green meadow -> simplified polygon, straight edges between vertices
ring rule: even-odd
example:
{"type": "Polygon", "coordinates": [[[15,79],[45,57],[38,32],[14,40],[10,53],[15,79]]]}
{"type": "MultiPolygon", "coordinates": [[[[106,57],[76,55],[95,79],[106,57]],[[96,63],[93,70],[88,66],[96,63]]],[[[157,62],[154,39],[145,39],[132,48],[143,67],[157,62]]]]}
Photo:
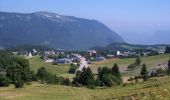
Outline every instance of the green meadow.
{"type": "Polygon", "coordinates": [[[89,89],[84,87],[79,88],[77,87],[64,86],[58,85],[50,85],[35,83],[30,84],[32,85],[25,85],[24,88],[19,89],[15,89],[14,86],[0,88],[0,100],[169,100],[170,96],[170,77],[164,76],[166,77],[154,78],[153,78],[145,82],[135,84],[131,84],[126,86],[116,86],[109,88],[102,89],[102,88],[93,89],[89,89]]]}
{"type": "MultiPolygon", "coordinates": [[[[19,89],[15,89],[13,85],[9,86],[11,87],[6,87],[0,88],[0,100],[137,100],[169,100],[170,96],[170,77],[166,76],[162,77],[152,78],[145,82],[133,83],[129,84],[125,86],[120,85],[118,86],[114,86],[110,88],[103,88],[89,89],[85,87],[78,88],[78,87],[65,86],[57,85],[52,85],[42,84],[34,82],[33,81],[31,85],[25,85],[24,88],[19,89]]],[[[32,70],[36,71],[39,68],[43,66],[44,67],[50,72],[59,76],[62,76],[70,78],[74,77],[74,74],[69,74],[68,71],[69,67],[70,69],[70,65],[54,65],[51,63],[47,63],[42,61],[39,56],[28,59],[32,70]]],[[[120,68],[125,68],[130,64],[131,64],[136,60],[133,58],[130,58],[126,59],[116,59],[108,60],[104,62],[94,62],[91,66],[92,69],[94,73],[96,73],[98,67],[106,66],[111,67],[114,63],[118,64],[120,68]]],[[[165,54],[167,55],[162,55],[147,57],[143,57],[142,59],[142,63],[146,63],[147,65],[148,70],[153,68],[158,64],[167,62],[170,58],[170,54],[165,54]]],[[[137,75],[139,74],[140,68],[136,68],[135,70],[127,72],[122,72],[122,75],[125,76],[137,75]]]]}

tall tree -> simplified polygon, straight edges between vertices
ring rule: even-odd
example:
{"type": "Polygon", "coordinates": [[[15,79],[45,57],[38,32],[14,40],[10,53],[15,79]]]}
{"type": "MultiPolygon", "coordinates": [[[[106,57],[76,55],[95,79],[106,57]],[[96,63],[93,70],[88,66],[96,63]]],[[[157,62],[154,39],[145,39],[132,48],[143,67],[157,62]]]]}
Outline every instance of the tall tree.
{"type": "Polygon", "coordinates": [[[166,53],[170,53],[170,46],[166,46],[165,54],[166,53]]]}
{"type": "Polygon", "coordinates": [[[170,75],[170,61],[169,59],[168,64],[167,74],[170,75]]]}
{"type": "Polygon", "coordinates": [[[41,81],[41,83],[45,83],[44,82],[46,78],[48,73],[47,72],[45,68],[43,67],[39,68],[37,71],[37,75],[41,81]]]}
{"type": "Polygon", "coordinates": [[[141,75],[145,81],[146,79],[147,81],[147,69],[146,64],[143,64],[141,70],[141,75]]]}
{"type": "Polygon", "coordinates": [[[116,64],[118,63],[115,63],[112,68],[112,74],[115,75],[119,80],[121,77],[121,76],[118,65],[116,64]]]}
{"type": "Polygon", "coordinates": [[[139,56],[136,58],[135,65],[139,66],[140,65],[142,61],[141,62],[141,57],[139,56]]]}

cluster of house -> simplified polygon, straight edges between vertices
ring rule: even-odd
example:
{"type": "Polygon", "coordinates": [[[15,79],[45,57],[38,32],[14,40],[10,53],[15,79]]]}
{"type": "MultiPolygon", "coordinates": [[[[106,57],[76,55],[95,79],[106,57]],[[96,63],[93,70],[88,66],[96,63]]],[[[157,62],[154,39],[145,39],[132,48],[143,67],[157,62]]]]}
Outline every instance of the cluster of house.
{"type": "Polygon", "coordinates": [[[54,63],[61,64],[71,64],[72,63],[76,65],[80,62],[81,62],[84,57],[80,56],[82,55],[71,53],[73,54],[67,55],[67,57],[54,60],[54,63]]]}
{"type": "MultiPolygon", "coordinates": [[[[43,51],[43,53],[41,53],[42,57],[42,59],[46,62],[50,62],[58,64],[66,64],[75,63],[76,65],[76,62],[81,62],[79,61],[83,58],[85,58],[78,53],[76,54],[74,53],[68,54],[63,50],[50,50],[48,51],[43,51]],[[62,57],[57,57],[60,55],[65,55],[62,57]]],[[[106,56],[98,55],[96,50],[87,50],[89,51],[85,51],[90,55],[90,61],[105,61],[107,59],[112,59],[122,57],[126,57],[139,56],[142,55],[136,52],[132,51],[125,52],[117,51],[115,55],[111,54],[107,54],[106,56]]],[[[21,51],[20,54],[21,55],[25,57],[28,57],[29,58],[35,55],[40,54],[36,49],[32,49],[31,51],[21,51]]],[[[146,56],[150,54],[152,52],[142,52],[143,55],[146,56]]]]}
{"type": "Polygon", "coordinates": [[[134,51],[130,51],[124,52],[117,51],[117,57],[128,57],[137,56],[141,56],[141,53],[143,56],[147,56],[152,53],[150,52],[144,52],[138,53],[134,51]]]}
{"type": "Polygon", "coordinates": [[[44,51],[44,53],[42,59],[46,62],[51,62],[55,64],[69,64],[73,63],[74,64],[78,64],[78,62],[82,62],[81,61],[84,57],[83,58],[80,54],[70,53],[72,54],[67,54],[63,51],[55,51],[51,50],[53,51],[44,51]],[[59,55],[65,55],[63,57],[59,57],[59,55]]]}
{"type": "Polygon", "coordinates": [[[29,58],[34,57],[32,56],[38,55],[38,51],[35,49],[33,49],[29,51],[23,50],[18,52],[18,54],[24,57],[29,58]]]}

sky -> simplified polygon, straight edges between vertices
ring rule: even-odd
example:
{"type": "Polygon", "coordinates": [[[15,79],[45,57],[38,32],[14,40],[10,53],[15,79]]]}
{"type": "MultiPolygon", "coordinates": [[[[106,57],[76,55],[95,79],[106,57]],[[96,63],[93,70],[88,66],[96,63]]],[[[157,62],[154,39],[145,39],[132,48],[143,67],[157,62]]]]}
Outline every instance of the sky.
{"type": "Polygon", "coordinates": [[[13,12],[28,13],[40,11],[45,11],[57,13],[62,15],[66,15],[79,17],[83,18],[94,19],[98,20],[125,38],[125,40],[131,43],[134,42],[138,43],[142,43],[142,41],[138,41],[141,39],[152,36],[155,32],[159,31],[170,30],[170,0],[0,0],[0,11],[7,12],[13,12]]]}

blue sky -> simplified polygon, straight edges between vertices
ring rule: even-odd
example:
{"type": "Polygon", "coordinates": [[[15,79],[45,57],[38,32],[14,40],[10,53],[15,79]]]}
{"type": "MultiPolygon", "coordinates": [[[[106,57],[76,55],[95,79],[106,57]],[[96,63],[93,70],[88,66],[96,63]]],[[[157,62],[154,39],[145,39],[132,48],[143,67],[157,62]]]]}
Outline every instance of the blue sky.
{"type": "Polygon", "coordinates": [[[53,12],[64,15],[69,15],[79,17],[92,19],[96,19],[102,22],[113,30],[122,35],[129,41],[134,41],[130,38],[135,37],[137,40],[141,34],[143,37],[147,37],[151,35],[156,31],[163,30],[170,30],[170,0],[0,0],[0,11],[11,12],[20,12],[27,13],[39,11],[46,11],[53,12]]]}

